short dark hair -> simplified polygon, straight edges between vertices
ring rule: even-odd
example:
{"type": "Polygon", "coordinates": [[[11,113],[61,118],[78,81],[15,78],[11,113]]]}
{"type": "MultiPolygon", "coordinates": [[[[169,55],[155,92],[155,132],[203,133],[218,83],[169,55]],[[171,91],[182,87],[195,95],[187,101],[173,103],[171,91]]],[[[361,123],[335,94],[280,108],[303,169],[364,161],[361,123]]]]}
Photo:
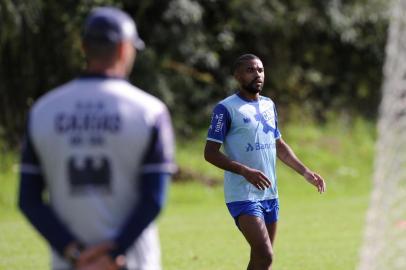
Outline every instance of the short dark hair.
{"type": "Polygon", "coordinates": [[[85,52],[85,54],[88,59],[97,59],[111,61],[115,54],[117,45],[112,43],[104,42],[93,42],[85,40],[83,41],[85,52]]]}
{"type": "Polygon", "coordinates": [[[235,73],[241,66],[247,62],[247,61],[256,59],[260,60],[261,59],[257,56],[249,53],[250,54],[244,54],[238,57],[235,61],[232,68],[232,73],[235,74],[235,73]]]}

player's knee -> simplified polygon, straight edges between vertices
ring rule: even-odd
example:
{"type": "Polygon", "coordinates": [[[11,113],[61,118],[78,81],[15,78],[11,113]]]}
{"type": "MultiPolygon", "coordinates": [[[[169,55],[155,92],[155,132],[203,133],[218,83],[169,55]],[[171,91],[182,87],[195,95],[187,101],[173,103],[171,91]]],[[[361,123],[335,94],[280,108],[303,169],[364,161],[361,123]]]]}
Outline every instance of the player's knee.
{"type": "Polygon", "coordinates": [[[273,253],[271,249],[269,252],[265,253],[263,259],[263,263],[265,267],[270,267],[272,265],[273,259],[273,253]]]}
{"type": "Polygon", "coordinates": [[[260,265],[261,269],[268,269],[272,264],[274,256],[272,249],[268,249],[268,248],[262,250],[255,255],[257,255],[255,259],[258,265],[260,265]]]}

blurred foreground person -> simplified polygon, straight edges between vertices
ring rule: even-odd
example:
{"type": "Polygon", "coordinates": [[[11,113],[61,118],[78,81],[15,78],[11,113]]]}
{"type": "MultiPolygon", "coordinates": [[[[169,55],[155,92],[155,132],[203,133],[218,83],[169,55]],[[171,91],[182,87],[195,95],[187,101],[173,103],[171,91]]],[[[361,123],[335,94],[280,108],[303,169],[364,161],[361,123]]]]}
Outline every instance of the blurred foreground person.
{"type": "Polygon", "coordinates": [[[36,102],[29,113],[26,134],[22,151],[20,178],[19,205],[26,217],[50,244],[52,251],[52,269],[58,270],[71,269],[89,270],[118,269],[161,269],[159,239],[154,221],[163,206],[170,174],[174,171],[173,158],[173,134],[170,116],[166,107],[162,102],[132,85],[125,79],[131,71],[137,50],[144,49],[144,42],[139,38],[134,21],[123,11],[110,7],[101,7],[93,10],[86,19],[82,40],[88,66],[83,75],[51,91],[36,102]]]}
{"type": "Polygon", "coordinates": [[[275,105],[271,99],[260,95],[264,82],[264,68],[262,62],[256,55],[246,54],[239,57],[234,64],[234,76],[239,84],[239,89],[236,93],[219,102],[214,109],[204,152],[205,159],[209,162],[225,171],[224,178],[224,186],[225,200],[230,213],[235,220],[236,224],[248,242],[251,248],[250,259],[247,270],[266,270],[271,269],[273,258],[273,247],[278,219],[279,205],[275,167],[276,161],[276,156],[286,164],[300,174],[321,193],[325,191],[325,183],[322,177],[309,169],[298,159],[290,147],[284,141],[279,130],[275,105]],[[219,149],[224,144],[224,155],[219,149]]]}

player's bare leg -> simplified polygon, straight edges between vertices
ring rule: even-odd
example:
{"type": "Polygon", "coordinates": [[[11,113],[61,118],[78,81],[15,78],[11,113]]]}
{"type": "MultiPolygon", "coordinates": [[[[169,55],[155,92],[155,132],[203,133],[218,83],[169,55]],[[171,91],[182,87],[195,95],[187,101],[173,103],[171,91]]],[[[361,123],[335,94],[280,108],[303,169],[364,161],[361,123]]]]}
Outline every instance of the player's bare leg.
{"type": "Polygon", "coordinates": [[[267,227],[263,219],[253,216],[245,215],[241,215],[238,220],[240,229],[249,244],[251,248],[251,252],[250,261],[248,265],[247,270],[271,270],[271,266],[273,257],[273,251],[272,246],[267,227]]]}
{"type": "MultiPolygon", "coordinates": [[[[274,247],[274,243],[276,232],[277,226],[277,222],[273,222],[275,223],[267,224],[266,225],[268,233],[271,243],[272,247],[274,247]]],[[[250,264],[248,267],[248,270],[250,270],[250,264]]],[[[252,253],[251,251],[251,255],[252,257],[252,253]]]]}
{"type": "Polygon", "coordinates": [[[272,246],[276,245],[275,244],[275,238],[277,227],[277,222],[273,222],[275,223],[267,224],[266,225],[268,233],[272,246]]]}

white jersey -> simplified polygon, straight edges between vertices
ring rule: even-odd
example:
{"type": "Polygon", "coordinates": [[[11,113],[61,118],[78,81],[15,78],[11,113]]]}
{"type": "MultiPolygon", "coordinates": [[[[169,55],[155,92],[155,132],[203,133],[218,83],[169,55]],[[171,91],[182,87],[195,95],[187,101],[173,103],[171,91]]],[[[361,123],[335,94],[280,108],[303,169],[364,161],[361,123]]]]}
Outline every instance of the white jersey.
{"type": "MultiPolygon", "coordinates": [[[[85,244],[95,244],[115,237],[139,198],[138,185],[139,175],[146,172],[173,172],[173,134],[169,116],[165,105],[156,98],[144,92],[122,79],[94,77],[76,79],[52,91],[39,100],[32,109],[29,116],[28,133],[39,160],[38,164],[22,164],[21,171],[27,173],[43,173],[49,193],[50,205],[61,221],[85,244]],[[165,135],[160,138],[163,151],[159,156],[148,151],[154,129],[160,129],[160,133],[165,135]]],[[[143,233],[127,254],[130,269],[160,269],[159,243],[155,225],[151,224],[143,233]]],[[[70,265],[54,251],[52,260],[54,269],[66,269],[70,265]]]]}

